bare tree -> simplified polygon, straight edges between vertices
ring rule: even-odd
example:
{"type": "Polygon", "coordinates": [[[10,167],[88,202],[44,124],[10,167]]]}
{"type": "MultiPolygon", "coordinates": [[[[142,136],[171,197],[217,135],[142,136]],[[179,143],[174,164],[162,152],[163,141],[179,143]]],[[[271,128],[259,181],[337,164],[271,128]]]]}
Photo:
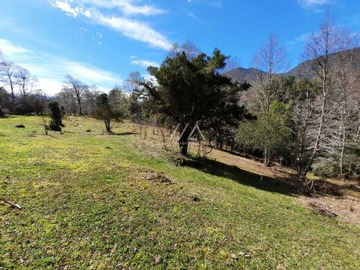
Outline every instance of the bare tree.
{"type": "MultiPolygon", "coordinates": [[[[257,79],[252,90],[253,94],[252,105],[249,106],[254,107],[257,114],[261,119],[267,119],[271,123],[273,114],[271,112],[271,104],[279,100],[281,84],[281,79],[278,74],[284,71],[288,66],[286,51],[284,47],[280,45],[275,34],[271,33],[268,38],[267,42],[259,48],[258,52],[253,56],[253,62],[258,71],[257,74],[257,79]]],[[[264,158],[264,163],[268,166],[270,166],[273,155],[268,147],[264,144],[263,154],[264,158]]]]}
{"type": "Polygon", "coordinates": [[[64,81],[66,86],[64,87],[67,88],[72,93],[77,102],[78,109],[78,113],[79,115],[83,115],[82,104],[83,95],[84,95],[86,89],[88,89],[88,86],[82,82],[77,78],[75,78],[69,74],[65,76],[65,81],[64,81]]]}
{"type": "Polygon", "coordinates": [[[63,87],[60,92],[56,95],[56,99],[58,102],[63,108],[65,113],[72,115],[77,113],[77,103],[74,97],[71,89],[67,87],[63,87]]]}
{"type": "Polygon", "coordinates": [[[96,110],[96,100],[97,98],[101,93],[97,87],[97,86],[93,84],[84,90],[84,96],[83,94],[84,99],[84,103],[83,101],[84,107],[84,113],[87,115],[92,115],[96,110]]]}
{"type": "Polygon", "coordinates": [[[269,112],[271,103],[278,99],[278,92],[279,88],[277,82],[278,74],[285,71],[289,66],[285,47],[281,46],[278,41],[277,36],[273,33],[271,33],[268,38],[267,42],[262,46],[260,47],[258,51],[253,58],[253,62],[255,66],[258,70],[257,75],[257,82],[254,86],[256,93],[256,100],[258,104],[258,109],[265,113],[269,112]]]}
{"type": "Polygon", "coordinates": [[[17,75],[19,70],[19,66],[15,65],[14,63],[10,61],[6,61],[6,60],[2,58],[0,64],[0,78],[1,82],[8,86],[10,90],[11,99],[10,104],[10,111],[12,111],[12,107],[15,100],[15,88],[17,84],[17,75]]]}
{"type": "Polygon", "coordinates": [[[141,74],[137,71],[132,71],[128,76],[128,78],[124,81],[123,82],[122,87],[119,86],[115,86],[114,89],[119,90],[122,88],[125,92],[130,93],[134,92],[138,93],[142,92],[143,88],[143,87],[141,84],[145,82],[145,80],[141,74]]]}
{"type": "MultiPolygon", "coordinates": [[[[330,149],[333,149],[337,161],[339,165],[340,174],[345,174],[344,166],[345,160],[345,153],[346,149],[354,137],[348,135],[355,134],[357,126],[354,120],[357,118],[358,110],[358,99],[357,97],[359,94],[355,86],[356,75],[352,66],[354,62],[352,49],[339,54],[336,60],[337,64],[335,75],[335,82],[334,97],[332,100],[332,105],[335,112],[334,114],[333,112],[331,121],[334,126],[334,129],[330,129],[331,133],[330,134],[329,143],[330,149]]],[[[346,37],[342,40],[344,41],[346,37]]]]}
{"type": "Polygon", "coordinates": [[[198,56],[201,52],[199,48],[192,42],[190,40],[186,40],[184,43],[180,44],[175,43],[168,54],[169,59],[170,58],[174,58],[179,53],[185,53],[188,59],[190,59],[190,60],[198,56]]]}
{"type": "Polygon", "coordinates": [[[344,31],[334,25],[334,24],[328,16],[322,24],[321,24],[318,32],[311,35],[305,47],[303,54],[306,60],[313,60],[306,62],[310,64],[309,68],[316,74],[317,89],[320,92],[317,101],[317,106],[316,115],[312,121],[312,128],[307,129],[306,139],[309,145],[309,156],[306,164],[302,169],[300,173],[300,178],[305,179],[307,173],[310,169],[315,159],[318,155],[320,150],[324,150],[326,139],[326,132],[330,118],[333,112],[330,102],[332,95],[333,97],[335,86],[335,62],[331,60],[331,55],[340,51],[343,49],[343,45],[344,31]]]}
{"type": "Polygon", "coordinates": [[[16,75],[16,80],[17,78],[16,84],[18,85],[20,94],[23,97],[27,97],[33,91],[35,87],[37,82],[37,78],[34,76],[32,76],[28,70],[22,67],[20,67],[16,75]]]}

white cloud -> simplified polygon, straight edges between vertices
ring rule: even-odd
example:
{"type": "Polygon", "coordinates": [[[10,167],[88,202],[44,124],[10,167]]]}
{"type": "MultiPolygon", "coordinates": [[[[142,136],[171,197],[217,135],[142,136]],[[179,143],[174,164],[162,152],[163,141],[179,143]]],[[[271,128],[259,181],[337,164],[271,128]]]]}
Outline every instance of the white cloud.
{"type": "Polygon", "coordinates": [[[87,64],[84,64],[76,62],[61,58],[58,58],[60,64],[64,65],[64,69],[70,74],[75,77],[78,77],[86,83],[89,84],[101,84],[105,82],[114,84],[119,83],[119,78],[110,72],[103,70],[97,68],[87,64]]]}
{"type": "Polygon", "coordinates": [[[121,84],[122,80],[115,74],[106,70],[101,69],[87,63],[80,63],[61,57],[40,52],[35,53],[32,51],[12,43],[4,39],[0,39],[0,48],[4,54],[5,59],[10,60],[17,64],[22,66],[30,71],[30,73],[38,78],[38,86],[48,94],[53,95],[61,90],[63,83],[64,77],[66,74],[70,74],[75,77],[78,78],[85,83],[90,85],[93,84],[97,85],[100,90],[109,90],[116,84],[121,84]]]}
{"type": "Polygon", "coordinates": [[[304,34],[303,34],[296,38],[296,41],[303,42],[304,42],[308,41],[312,34],[308,33],[304,34]]]}
{"type": "Polygon", "coordinates": [[[126,15],[130,16],[131,15],[140,15],[151,16],[161,14],[166,12],[167,11],[152,6],[146,5],[136,5],[135,2],[139,2],[140,1],[128,0],[83,0],[79,2],[82,2],[88,4],[90,4],[98,8],[102,8],[111,9],[115,8],[117,9],[126,15]]]}
{"type": "Polygon", "coordinates": [[[55,7],[58,8],[63,11],[69,16],[77,17],[80,15],[87,17],[91,17],[91,15],[90,10],[87,9],[82,6],[80,6],[72,7],[70,3],[74,2],[71,0],[55,0],[55,2],[54,3],[50,3],[55,7]]]}
{"type": "Polygon", "coordinates": [[[11,56],[13,56],[30,53],[30,51],[23,47],[14,45],[7,40],[3,39],[0,39],[0,50],[3,54],[7,56],[11,59],[14,58],[11,56]]]}
{"type": "Polygon", "coordinates": [[[316,5],[322,5],[329,4],[331,0],[298,0],[298,2],[302,5],[306,7],[308,7],[316,5]]]}
{"type": "Polygon", "coordinates": [[[168,50],[172,47],[172,43],[164,36],[160,33],[156,31],[147,24],[141,21],[128,18],[126,16],[133,15],[146,15],[146,16],[164,13],[165,11],[146,5],[139,6],[134,4],[135,0],[79,0],[80,4],[76,6],[73,0],[55,0],[55,3],[52,3],[53,6],[60,9],[68,15],[76,17],[81,15],[91,19],[94,23],[102,25],[114,30],[129,38],[146,43],[153,47],[168,50]],[[114,8],[120,10],[125,16],[114,15],[108,15],[103,12],[102,9],[113,10],[114,8]],[[91,5],[87,7],[83,5],[91,5]]]}
{"type": "Polygon", "coordinates": [[[106,26],[116,31],[121,33],[125,36],[148,44],[155,47],[167,50],[171,49],[172,44],[167,38],[160,34],[144,23],[139,21],[129,19],[120,17],[109,17],[105,16],[100,13],[94,13],[94,21],[99,24],[106,26]]]}
{"type": "Polygon", "coordinates": [[[140,66],[144,68],[146,68],[150,66],[157,67],[161,66],[157,63],[152,61],[136,59],[133,59],[131,62],[132,64],[140,66]]]}

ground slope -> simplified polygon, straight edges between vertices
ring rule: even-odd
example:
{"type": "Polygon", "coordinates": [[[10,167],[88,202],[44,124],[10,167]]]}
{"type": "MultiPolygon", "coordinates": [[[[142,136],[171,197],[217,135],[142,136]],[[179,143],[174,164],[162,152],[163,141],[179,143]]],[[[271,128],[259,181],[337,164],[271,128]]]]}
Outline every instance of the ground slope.
{"type": "Polygon", "coordinates": [[[139,138],[132,128],[124,124],[115,129],[116,135],[103,134],[101,122],[86,118],[69,118],[64,121],[66,126],[63,133],[50,132],[48,136],[43,134],[42,118],[38,117],[11,117],[0,121],[0,269],[277,269],[360,269],[360,228],[350,224],[316,214],[298,202],[294,193],[268,182],[260,176],[214,160],[195,166],[180,167],[170,163],[160,151],[161,147],[156,140],[139,138]],[[25,129],[13,128],[18,124],[25,124],[25,129]]]}

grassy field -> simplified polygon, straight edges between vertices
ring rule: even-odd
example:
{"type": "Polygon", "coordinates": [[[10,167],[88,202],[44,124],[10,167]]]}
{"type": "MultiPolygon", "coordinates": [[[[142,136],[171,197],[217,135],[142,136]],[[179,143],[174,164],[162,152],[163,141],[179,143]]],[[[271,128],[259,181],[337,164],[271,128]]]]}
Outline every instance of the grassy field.
{"type": "Polygon", "coordinates": [[[193,166],[177,166],[169,161],[161,151],[161,144],[156,144],[153,138],[143,139],[134,133],[131,124],[118,124],[114,135],[103,134],[101,122],[88,118],[68,117],[64,122],[66,126],[62,133],[51,132],[46,136],[43,131],[42,117],[11,116],[0,121],[0,269],[360,269],[360,227],[319,215],[302,205],[291,191],[279,186],[272,180],[214,160],[203,161],[193,166]],[[19,124],[26,125],[23,129],[13,127],[19,124]],[[21,210],[13,206],[9,201],[21,206],[21,210]]]}

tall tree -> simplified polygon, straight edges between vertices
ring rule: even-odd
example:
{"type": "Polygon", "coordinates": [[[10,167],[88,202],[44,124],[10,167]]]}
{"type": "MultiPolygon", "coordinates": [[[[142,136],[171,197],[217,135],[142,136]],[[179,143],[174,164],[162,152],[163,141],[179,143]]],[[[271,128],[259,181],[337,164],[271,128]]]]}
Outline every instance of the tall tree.
{"type": "Polygon", "coordinates": [[[97,86],[93,84],[94,85],[88,86],[90,87],[85,88],[83,96],[84,101],[83,102],[83,113],[86,115],[91,115],[96,111],[97,105],[97,98],[100,94],[100,92],[97,87],[97,86]]]}
{"type": "MultiPolygon", "coordinates": [[[[254,129],[254,131],[263,127],[265,129],[270,126],[273,125],[286,128],[286,123],[281,122],[276,114],[273,113],[271,109],[272,104],[277,104],[284,96],[283,90],[284,80],[279,74],[287,69],[288,65],[287,57],[285,48],[279,44],[277,37],[274,33],[271,33],[268,38],[267,42],[259,48],[258,52],[253,56],[253,63],[257,69],[256,76],[257,78],[252,90],[253,94],[252,103],[250,106],[252,108],[252,112],[258,116],[258,123],[254,122],[239,127],[241,128],[254,129]]],[[[258,149],[261,144],[263,148],[264,163],[268,166],[271,165],[271,161],[275,152],[275,144],[277,144],[270,136],[268,141],[264,140],[252,140],[253,147],[258,149]],[[260,144],[255,145],[255,141],[260,144]]],[[[238,138],[244,138],[247,136],[238,136],[238,138]]],[[[243,132],[239,131],[240,135],[244,135],[243,132]]],[[[249,140],[242,141],[245,143],[249,140]]]]}
{"type": "Polygon", "coordinates": [[[270,166],[274,156],[282,157],[287,155],[290,148],[290,144],[292,137],[292,133],[288,123],[290,119],[290,106],[287,106],[280,102],[274,102],[270,105],[270,109],[268,113],[263,113],[259,114],[256,120],[248,121],[241,123],[236,138],[238,143],[245,147],[264,151],[264,163],[268,166],[270,166]]]}
{"type": "Polygon", "coordinates": [[[279,97],[279,85],[278,81],[282,79],[277,74],[285,71],[288,67],[288,62],[287,58],[286,49],[279,44],[277,36],[273,33],[271,33],[268,38],[267,42],[259,48],[258,52],[253,56],[253,62],[258,71],[257,74],[257,81],[254,86],[256,94],[256,99],[258,110],[264,113],[269,112],[272,102],[277,101],[279,97]]]}
{"type": "Polygon", "coordinates": [[[330,100],[334,90],[334,67],[335,63],[331,61],[331,55],[338,52],[342,49],[343,30],[335,26],[328,15],[320,26],[319,31],[311,35],[306,45],[305,44],[304,55],[305,59],[310,60],[306,63],[312,64],[308,67],[316,74],[316,81],[320,94],[317,101],[318,109],[317,108],[315,119],[313,119],[312,128],[309,128],[306,135],[310,151],[307,163],[302,169],[299,176],[304,179],[307,173],[310,169],[315,159],[324,145],[324,141],[326,140],[326,128],[328,123],[329,117],[332,113],[330,104],[330,100]]]}
{"type": "Polygon", "coordinates": [[[182,128],[189,127],[183,132],[179,142],[180,152],[185,155],[188,153],[188,138],[192,128],[197,122],[205,126],[211,124],[213,119],[220,115],[226,115],[226,111],[231,107],[233,112],[229,117],[241,118],[245,110],[237,105],[237,98],[228,98],[231,97],[237,97],[238,93],[246,88],[242,85],[231,81],[232,80],[219,74],[218,70],[224,67],[227,56],[221,54],[220,50],[215,49],[212,56],[208,56],[202,53],[193,58],[188,57],[185,52],[177,53],[175,57],[167,57],[159,68],[155,67],[148,68],[149,73],[156,78],[158,86],[150,82],[144,85],[151,100],[158,113],[165,115],[175,122],[180,124],[182,128]]]}
{"type": "Polygon", "coordinates": [[[0,78],[1,82],[2,82],[10,88],[11,101],[10,106],[10,111],[12,111],[14,102],[15,102],[15,88],[17,84],[17,75],[19,70],[19,66],[15,65],[14,63],[10,61],[6,61],[5,59],[1,59],[0,66],[0,78]]]}
{"type": "Polygon", "coordinates": [[[65,76],[65,88],[69,90],[74,96],[75,100],[76,98],[78,109],[77,107],[79,116],[80,115],[83,115],[82,102],[83,96],[85,92],[86,89],[88,89],[88,86],[82,82],[77,78],[75,78],[69,74],[65,76]]]}

